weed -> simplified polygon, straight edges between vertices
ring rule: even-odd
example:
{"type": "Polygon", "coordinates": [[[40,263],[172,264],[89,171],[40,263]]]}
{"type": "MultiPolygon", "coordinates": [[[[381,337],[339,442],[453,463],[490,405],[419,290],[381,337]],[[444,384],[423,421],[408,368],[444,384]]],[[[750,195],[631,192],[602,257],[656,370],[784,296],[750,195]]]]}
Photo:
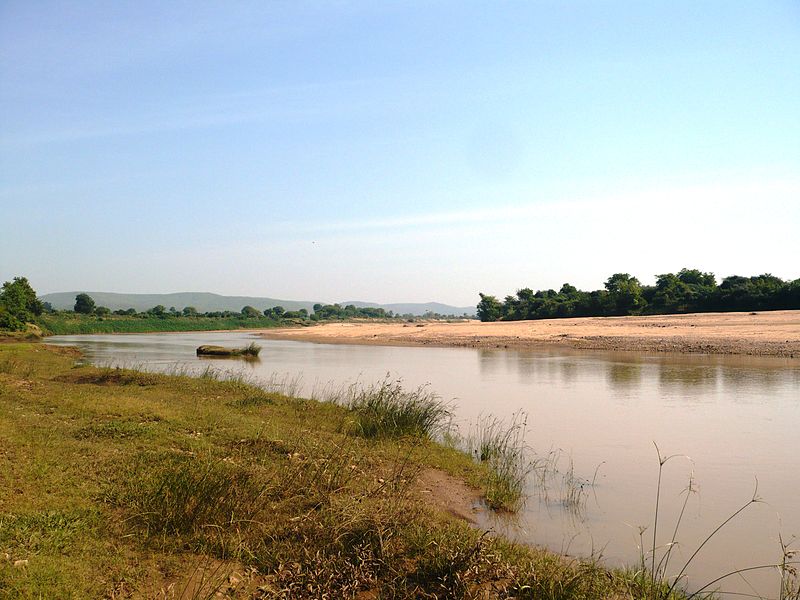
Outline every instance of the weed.
{"type": "Polygon", "coordinates": [[[261,346],[252,341],[249,345],[240,350],[242,355],[257,357],[261,350],[261,346]]]}
{"type": "Polygon", "coordinates": [[[687,570],[703,549],[717,534],[754,504],[762,502],[758,495],[758,482],[756,482],[752,497],[741,505],[711,531],[694,550],[674,576],[668,575],[668,568],[674,550],[678,545],[678,536],[680,527],[690,495],[695,492],[693,476],[690,476],[683,503],[669,541],[661,547],[658,542],[662,475],[666,463],[680,455],[663,456],[655,443],[659,465],[653,521],[653,531],[650,550],[646,556],[644,549],[644,534],[646,527],[640,527],[640,567],[635,576],[647,600],[667,600],[678,597],[685,597],[689,600],[699,597],[704,598],[715,595],[718,591],[715,586],[733,576],[742,576],[746,573],[759,570],[774,569],[780,573],[780,599],[795,600],[800,592],[797,583],[796,561],[793,561],[794,553],[781,541],[783,556],[781,563],[738,568],[717,577],[700,586],[690,594],[686,595],[680,588],[685,578],[687,570]]]}
{"type": "Polygon", "coordinates": [[[365,388],[353,388],[345,406],[355,415],[357,434],[369,438],[382,437],[419,436],[431,438],[442,432],[451,415],[449,407],[425,385],[410,391],[403,389],[401,380],[394,381],[387,377],[381,382],[365,388]]]}
{"type": "Polygon", "coordinates": [[[794,560],[799,552],[790,548],[791,544],[795,539],[787,543],[779,535],[779,542],[782,553],[781,563],[777,566],[780,577],[780,585],[779,600],[800,600],[800,576],[798,572],[798,561],[794,560]]]}
{"type": "Polygon", "coordinates": [[[523,502],[527,478],[533,468],[525,441],[527,417],[523,412],[517,412],[508,424],[491,416],[480,417],[466,439],[467,449],[476,461],[488,465],[489,473],[485,494],[487,503],[491,508],[512,511],[518,510],[523,502]]]}
{"type": "Polygon", "coordinates": [[[227,525],[239,519],[252,517],[252,498],[259,497],[262,491],[257,488],[251,473],[235,466],[221,461],[175,455],[168,455],[160,457],[142,456],[130,474],[131,481],[135,481],[134,485],[125,487],[125,491],[119,500],[134,513],[134,519],[152,533],[161,534],[189,534],[200,528],[227,525]]]}

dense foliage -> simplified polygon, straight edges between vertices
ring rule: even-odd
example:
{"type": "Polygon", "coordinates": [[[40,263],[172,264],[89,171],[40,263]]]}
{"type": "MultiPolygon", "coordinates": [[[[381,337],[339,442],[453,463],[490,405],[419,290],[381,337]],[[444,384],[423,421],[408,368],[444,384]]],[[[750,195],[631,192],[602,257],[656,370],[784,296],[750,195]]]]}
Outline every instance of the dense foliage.
{"type": "Polygon", "coordinates": [[[25,277],[16,277],[12,280],[4,283],[0,292],[0,329],[15,331],[24,329],[25,323],[31,321],[37,316],[41,314],[44,309],[42,302],[37,298],[36,294],[25,277]]]}
{"type": "Polygon", "coordinates": [[[91,314],[95,309],[95,302],[89,295],[84,293],[79,293],[76,297],[74,308],[74,312],[84,314],[91,314]]]}
{"type": "Polygon", "coordinates": [[[482,294],[476,310],[481,321],[514,320],[592,316],[617,316],[651,314],[670,314],[695,312],[800,309],[800,280],[786,281],[769,274],[747,277],[734,275],[724,278],[719,285],[713,273],[684,268],[679,272],[658,275],[654,286],[642,285],[638,279],[626,273],[615,273],[605,283],[604,289],[586,292],[566,283],[558,290],[540,290],[535,292],[529,288],[520,289],[514,296],[509,295],[502,301],[493,296],[482,294]]]}
{"type": "Polygon", "coordinates": [[[331,304],[325,305],[319,304],[315,304],[313,308],[314,312],[311,317],[314,320],[348,319],[351,318],[375,318],[382,319],[398,317],[401,315],[396,315],[391,311],[387,311],[383,308],[367,307],[359,307],[349,304],[343,307],[338,304],[331,304]]]}

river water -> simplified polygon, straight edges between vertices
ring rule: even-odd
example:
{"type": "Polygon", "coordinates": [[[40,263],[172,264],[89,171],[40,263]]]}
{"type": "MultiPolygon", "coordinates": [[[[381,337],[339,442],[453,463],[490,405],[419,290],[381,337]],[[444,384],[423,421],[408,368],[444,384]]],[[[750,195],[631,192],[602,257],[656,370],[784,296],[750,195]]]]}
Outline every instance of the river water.
{"type": "MultiPolygon", "coordinates": [[[[601,557],[608,566],[636,565],[641,557],[640,541],[651,551],[659,464],[655,443],[663,456],[674,456],[663,465],[657,541],[659,556],[673,535],[690,477],[693,489],[678,531],[668,572],[675,576],[711,531],[753,497],[756,486],[759,499],[711,539],[687,567],[689,588],[696,590],[729,571],[780,562],[782,555],[780,544],[800,535],[800,362],[792,359],[583,351],[440,348],[318,344],[290,341],[260,340],[263,349],[258,362],[198,359],[194,349],[202,343],[241,347],[254,339],[249,332],[62,336],[48,338],[48,343],[80,346],[89,361],[159,370],[207,368],[242,369],[259,381],[302,380],[302,394],[355,381],[371,383],[390,375],[402,379],[409,388],[428,383],[443,399],[451,401],[458,426],[464,432],[488,414],[508,421],[521,411],[527,416],[527,440],[537,457],[550,458],[548,470],[539,469],[530,479],[528,503],[517,519],[493,519],[492,526],[509,536],[572,555],[601,557]]],[[[732,592],[778,597],[778,570],[762,569],[724,579],[717,586],[732,592]]],[[[800,538],[791,547],[800,550],[800,538]]]]}

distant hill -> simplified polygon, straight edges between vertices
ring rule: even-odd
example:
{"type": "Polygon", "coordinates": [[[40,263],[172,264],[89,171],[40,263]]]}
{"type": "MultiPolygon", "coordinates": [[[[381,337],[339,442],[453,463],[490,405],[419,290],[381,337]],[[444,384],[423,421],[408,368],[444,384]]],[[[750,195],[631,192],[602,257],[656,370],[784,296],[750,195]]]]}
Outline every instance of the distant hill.
{"type": "MultiPolygon", "coordinates": [[[[316,302],[284,300],[264,297],[228,296],[203,292],[183,292],[167,294],[131,294],[87,291],[98,306],[104,306],[112,310],[116,310],[133,308],[138,311],[145,311],[157,305],[162,305],[167,308],[174,307],[180,310],[187,306],[194,306],[199,312],[220,311],[239,311],[245,306],[249,305],[261,310],[279,305],[288,310],[298,310],[305,307],[311,313],[316,302]]],[[[475,314],[475,307],[457,307],[434,302],[426,303],[406,303],[386,304],[352,301],[338,303],[343,306],[350,304],[360,307],[376,307],[402,314],[421,315],[428,311],[450,315],[475,314]]],[[[74,307],[76,295],[84,292],[73,291],[40,295],[41,300],[48,302],[57,310],[70,310],[74,307]]]]}

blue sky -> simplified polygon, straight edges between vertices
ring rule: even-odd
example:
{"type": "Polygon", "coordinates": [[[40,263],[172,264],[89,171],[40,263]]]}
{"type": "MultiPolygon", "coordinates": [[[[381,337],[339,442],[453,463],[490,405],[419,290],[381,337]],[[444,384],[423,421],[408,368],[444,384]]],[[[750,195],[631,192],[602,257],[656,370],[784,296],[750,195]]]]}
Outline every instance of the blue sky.
{"type": "Polygon", "coordinates": [[[594,290],[613,272],[629,271],[649,283],[655,274],[691,265],[724,275],[770,272],[785,278],[800,278],[800,4],[796,1],[686,2],[74,2],[0,2],[0,203],[4,225],[0,245],[0,280],[24,273],[40,292],[82,289],[133,292],[206,291],[314,300],[437,301],[474,305],[479,291],[504,295],[522,287],[558,287],[565,281],[594,290]]]}

